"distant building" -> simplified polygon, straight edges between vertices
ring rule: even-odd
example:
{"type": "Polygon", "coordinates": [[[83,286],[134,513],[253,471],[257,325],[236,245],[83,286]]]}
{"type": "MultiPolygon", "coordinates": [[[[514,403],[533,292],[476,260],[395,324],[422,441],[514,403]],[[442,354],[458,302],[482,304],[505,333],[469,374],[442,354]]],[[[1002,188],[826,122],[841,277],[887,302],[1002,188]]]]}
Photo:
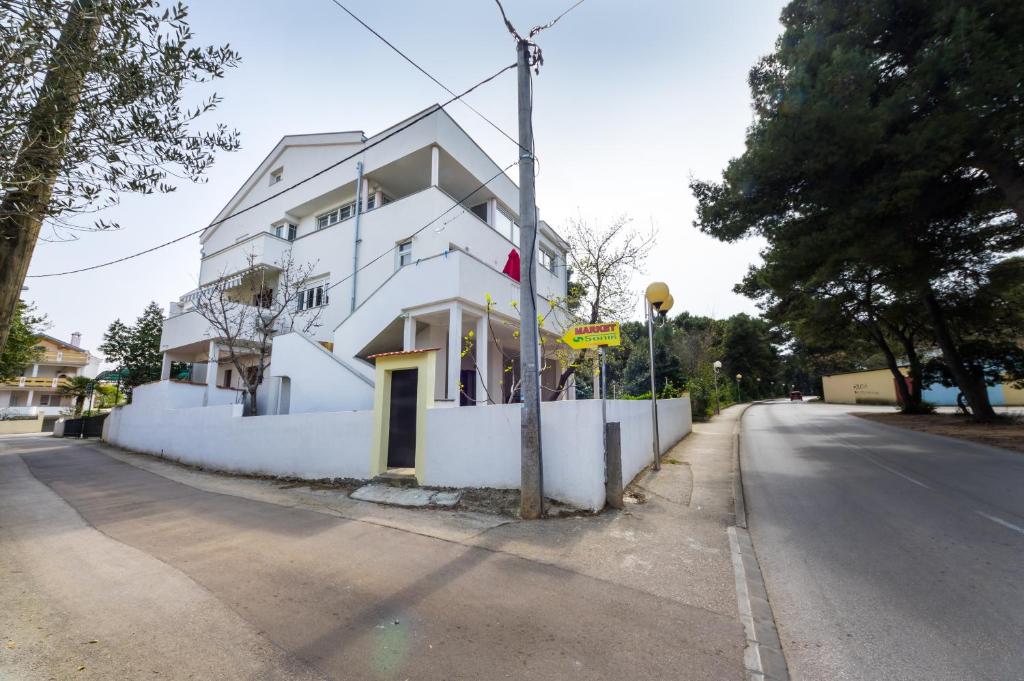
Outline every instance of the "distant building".
{"type": "Polygon", "coordinates": [[[70,343],[45,334],[39,334],[37,347],[43,352],[36,363],[26,368],[24,375],[7,383],[0,384],[0,409],[8,414],[26,415],[39,414],[44,417],[44,429],[58,418],[62,410],[73,406],[73,398],[61,397],[59,389],[70,378],[77,376],[96,377],[101,361],[81,346],[81,333],[72,333],[70,343]]]}
{"type": "MultiPolygon", "coordinates": [[[[829,403],[876,405],[895,405],[899,403],[895,379],[889,369],[875,369],[827,376],[823,377],[824,400],[829,403]]],[[[1009,384],[1000,384],[988,388],[989,400],[993,406],[1024,406],[1024,389],[1016,388],[1009,384]]],[[[947,388],[937,383],[923,388],[922,397],[925,402],[938,406],[956,406],[957,388],[947,388]]],[[[907,367],[900,367],[901,372],[907,377],[908,373],[907,367]]]]}

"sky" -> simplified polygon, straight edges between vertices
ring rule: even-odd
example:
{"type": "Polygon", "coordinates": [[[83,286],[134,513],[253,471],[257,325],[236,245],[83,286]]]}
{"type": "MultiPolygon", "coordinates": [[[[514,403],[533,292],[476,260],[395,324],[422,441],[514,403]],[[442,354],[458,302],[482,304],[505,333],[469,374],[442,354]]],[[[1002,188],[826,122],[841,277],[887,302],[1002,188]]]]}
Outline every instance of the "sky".
{"type": "MultiPolygon", "coordinates": [[[[640,229],[657,231],[657,247],[635,283],[639,291],[650,281],[666,281],[673,293],[676,309],[721,318],[740,312],[756,313],[753,302],[732,292],[762,247],[756,239],[724,245],[694,229],[695,201],[687,186],[691,178],[717,179],[728,161],[743,152],[745,131],[752,119],[747,73],[758,58],[770,52],[779,33],[783,0],[639,0],[587,0],[537,39],[546,61],[534,81],[534,124],[539,170],[536,193],[540,217],[560,231],[573,216],[601,226],[624,214],[640,229]]],[[[204,184],[183,183],[170,195],[124,196],[120,205],[100,215],[121,225],[119,232],[78,232],[78,241],[38,243],[29,276],[84,267],[134,253],[203,227],[213,218],[283,135],[357,129],[373,134],[449,96],[328,0],[294,0],[274,3],[245,0],[191,0],[190,20],[197,44],[229,44],[242,54],[242,63],[213,85],[188,93],[193,100],[216,90],[224,102],[199,125],[227,124],[241,132],[242,150],[219,155],[204,184]]],[[[491,0],[340,0],[452,90],[460,92],[515,61],[515,46],[491,0]]],[[[151,300],[163,306],[196,287],[199,268],[198,236],[129,261],[85,273],[27,280],[24,296],[50,317],[50,334],[65,339],[80,330],[84,347],[94,349],[115,317],[131,323],[151,300]]],[[[517,129],[515,72],[510,71],[467,96],[467,101],[514,137],[517,129]]],[[[516,146],[465,107],[456,102],[447,109],[501,167],[516,160],[516,146]]],[[[521,31],[550,20],[571,4],[571,0],[505,0],[506,12],[521,31]]]]}

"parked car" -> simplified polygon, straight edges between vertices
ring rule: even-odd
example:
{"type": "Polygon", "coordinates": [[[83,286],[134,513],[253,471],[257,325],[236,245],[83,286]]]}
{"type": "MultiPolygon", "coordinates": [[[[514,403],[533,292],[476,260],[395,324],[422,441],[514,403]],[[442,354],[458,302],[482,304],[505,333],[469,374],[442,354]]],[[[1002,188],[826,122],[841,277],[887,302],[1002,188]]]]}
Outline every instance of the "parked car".
{"type": "Polygon", "coordinates": [[[803,397],[801,392],[795,390],[790,392],[790,401],[803,401],[803,397]]]}

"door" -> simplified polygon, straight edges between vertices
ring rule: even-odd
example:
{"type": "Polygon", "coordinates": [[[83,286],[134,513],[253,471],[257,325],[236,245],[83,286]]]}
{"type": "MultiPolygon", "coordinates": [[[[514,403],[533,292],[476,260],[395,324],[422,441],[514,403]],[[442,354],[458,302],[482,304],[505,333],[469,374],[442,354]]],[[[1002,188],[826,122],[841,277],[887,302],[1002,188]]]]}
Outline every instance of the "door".
{"type": "Polygon", "coordinates": [[[476,404],[476,393],[477,373],[474,369],[464,370],[460,371],[460,381],[462,385],[459,398],[459,402],[460,406],[472,406],[476,404]]]}
{"type": "Polygon", "coordinates": [[[387,463],[388,468],[415,468],[418,369],[405,369],[391,371],[391,398],[389,422],[388,456],[387,463]]]}

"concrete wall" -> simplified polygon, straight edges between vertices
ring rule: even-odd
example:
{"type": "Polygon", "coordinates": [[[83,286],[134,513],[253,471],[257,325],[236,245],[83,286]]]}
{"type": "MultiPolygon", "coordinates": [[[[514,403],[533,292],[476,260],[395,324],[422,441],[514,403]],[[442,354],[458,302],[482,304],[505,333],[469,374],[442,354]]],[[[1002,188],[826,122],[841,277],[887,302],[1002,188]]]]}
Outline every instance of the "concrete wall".
{"type": "MultiPolygon", "coordinates": [[[[427,412],[427,451],[424,472],[424,484],[435,486],[518,488],[520,483],[520,404],[431,410],[427,412]]],[[[597,510],[604,506],[604,465],[600,402],[594,399],[543,403],[541,412],[545,491],[547,496],[587,509],[597,510]]],[[[628,483],[653,460],[650,405],[648,401],[608,400],[608,420],[621,422],[623,480],[628,483]]],[[[692,429],[689,398],[659,401],[659,433],[662,453],[667,451],[692,429]]]]}
{"type": "MultiPolygon", "coordinates": [[[[293,414],[323,411],[360,410],[371,409],[373,402],[373,381],[358,373],[343,360],[302,334],[295,332],[274,338],[273,359],[269,368],[271,376],[277,379],[287,378],[286,396],[281,402],[283,412],[293,414]]],[[[267,411],[276,411],[275,407],[267,411]]]]}
{"type": "Polygon", "coordinates": [[[896,388],[893,375],[888,369],[875,370],[829,376],[823,377],[824,400],[831,403],[852,404],[897,404],[896,388]]]}
{"type": "Polygon", "coordinates": [[[104,439],[118,446],[216,470],[311,479],[344,477],[365,478],[369,475],[372,417],[370,411],[241,417],[242,405],[179,409],[154,409],[138,404],[114,408],[104,425],[104,439]]]}
{"type": "MultiPolygon", "coordinates": [[[[371,475],[373,411],[299,413],[242,418],[240,405],[197,408],[169,408],[164,406],[186,386],[150,387],[131,405],[114,409],[104,425],[104,440],[120,446],[218,470],[315,479],[342,477],[365,479],[371,475]]],[[[471,407],[430,409],[426,411],[423,481],[427,486],[518,488],[520,483],[520,405],[492,405],[471,407]]],[[[583,509],[598,510],[604,506],[604,462],[600,402],[592,399],[542,403],[545,495],[583,509]]],[[[609,420],[621,422],[623,477],[627,483],[652,460],[649,401],[608,401],[609,420]]],[[[661,449],[664,453],[691,430],[689,398],[659,401],[661,449]]]]}
{"type": "Polygon", "coordinates": [[[40,412],[35,419],[8,419],[0,420],[0,435],[32,433],[37,433],[42,431],[43,423],[43,416],[40,412]]]}

